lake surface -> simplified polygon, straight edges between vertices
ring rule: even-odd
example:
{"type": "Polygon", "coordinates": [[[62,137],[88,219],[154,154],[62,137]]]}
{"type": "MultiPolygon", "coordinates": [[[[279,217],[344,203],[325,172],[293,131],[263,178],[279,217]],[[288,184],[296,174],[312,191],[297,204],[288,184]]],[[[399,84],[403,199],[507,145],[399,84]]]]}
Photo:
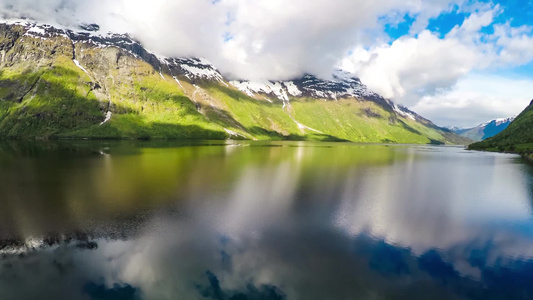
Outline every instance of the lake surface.
{"type": "Polygon", "coordinates": [[[515,155],[465,151],[461,147],[368,145],[338,143],[205,141],[192,143],[162,142],[35,142],[0,142],[0,299],[204,299],[227,300],[262,299],[533,299],[533,167],[515,155]]]}

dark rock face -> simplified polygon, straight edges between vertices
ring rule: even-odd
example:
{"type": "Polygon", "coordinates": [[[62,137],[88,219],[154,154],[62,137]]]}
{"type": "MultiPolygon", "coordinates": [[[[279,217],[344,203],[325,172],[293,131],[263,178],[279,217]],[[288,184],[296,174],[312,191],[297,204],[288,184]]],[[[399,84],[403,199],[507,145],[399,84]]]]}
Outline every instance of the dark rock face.
{"type": "Polygon", "coordinates": [[[100,26],[97,24],[82,24],[78,27],[81,29],[87,31],[95,32],[100,30],[100,26]]]}
{"type": "Polygon", "coordinates": [[[0,24],[0,51],[8,51],[13,47],[16,40],[24,33],[22,29],[20,27],[19,30],[14,30],[15,28],[14,27],[12,31],[12,26],[10,26],[6,24],[0,24]]]}
{"type": "Polygon", "coordinates": [[[364,112],[366,116],[374,118],[382,118],[382,116],[378,113],[373,111],[372,109],[366,108],[367,109],[363,109],[363,113],[364,112]]]}
{"type": "Polygon", "coordinates": [[[382,99],[384,98],[371,91],[363,85],[358,78],[347,76],[342,76],[338,73],[333,76],[333,80],[327,80],[318,78],[312,75],[306,75],[299,79],[293,80],[293,82],[300,91],[302,91],[302,96],[316,98],[327,98],[332,99],[341,98],[349,96],[356,96],[363,97],[375,100],[382,99]]]}
{"type": "Polygon", "coordinates": [[[205,60],[196,58],[162,58],[147,50],[143,45],[127,34],[98,34],[100,27],[96,24],[83,24],[78,27],[83,31],[77,31],[60,29],[47,25],[37,25],[33,23],[22,23],[18,24],[0,24],[0,60],[4,60],[4,56],[9,50],[15,46],[16,41],[27,36],[38,39],[32,42],[36,51],[26,51],[29,49],[19,49],[18,53],[26,53],[31,52],[33,57],[5,57],[8,60],[32,59],[34,60],[43,59],[43,55],[58,55],[65,54],[65,51],[72,52],[72,58],[76,59],[76,44],[84,44],[89,47],[100,48],[112,47],[125,51],[117,55],[117,61],[121,56],[129,55],[144,61],[160,72],[175,77],[188,80],[193,83],[198,83],[204,81],[223,81],[223,77],[215,67],[205,60]],[[62,37],[65,41],[59,41],[62,37]]]}
{"type": "Polygon", "coordinates": [[[150,53],[138,42],[134,40],[127,34],[112,34],[105,36],[97,35],[87,32],[75,32],[71,30],[67,30],[66,33],[71,40],[75,43],[84,43],[91,44],[95,47],[116,47],[125,50],[133,55],[142,59],[158,69],[160,68],[160,62],[154,54],[150,53]]]}
{"type": "Polygon", "coordinates": [[[115,47],[124,50],[128,53],[148,63],[156,70],[174,77],[179,77],[186,78],[193,83],[209,80],[223,81],[223,77],[215,67],[205,60],[196,58],[161,58],[149,51],[145,49],[143,45],[127,34],[110,34],[106,36],[97,35],[87,32],[74,32],[70,30],[65,32],[74,43],[85,43],[93,45],[95,47],[115,47]]]}
{"type": "Polygon", "coordinates": [[[217,69],[211,64],[207,61],[203,59],[197,58],[164,58],[165,67],[168,68],[170,74],[174,76],[180,75],[185,77],[193,82],[198,81],[206,80],[223,81],[223,77],[217,69]]]}

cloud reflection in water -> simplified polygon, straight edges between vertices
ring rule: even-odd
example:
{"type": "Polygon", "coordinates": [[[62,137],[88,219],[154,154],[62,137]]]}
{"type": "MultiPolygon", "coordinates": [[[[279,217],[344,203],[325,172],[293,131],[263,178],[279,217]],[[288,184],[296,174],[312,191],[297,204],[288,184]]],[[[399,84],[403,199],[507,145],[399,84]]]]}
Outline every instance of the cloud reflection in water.
{"type": "MultiPolygon", "coordinates": [[[[173,299],[178,295],[185,299],[524,299],[532,297],[533,255],[531,208],[532,167],[524,164],[514,156],[484,153],[470,153],[458,148],[367,146],[340,144],[275,143],[266,147],[253,143],[229,147],[222,145],[169,147],[165,145],[124,145],[119,143],[106,146],[109,155],[102,157],[85,153],[55,160],[45,151],[43,160],[30,155],[8,159],[4,156],[0,178],[15,177],[0,187],[5,217],[12,213],[25,224],[6,217],[0,221],[7,234],[26,238],[56,233],[56,242],[2,244],[0,266],[0,299],[33,299],[37,297],[52,299],[173,299]],[[17,247],[26,249],[16,255],[6,250],[17,247]],[[34,203],[47,209],[31,210],[34,203]],[[84,235],[68,235],[76,231],[88,233],[84,235]],[[26,182],[26,190],[19,189],[21,182],[26,182]]],[[[80,148],[100,150],[100,143],[80,148]]]]}

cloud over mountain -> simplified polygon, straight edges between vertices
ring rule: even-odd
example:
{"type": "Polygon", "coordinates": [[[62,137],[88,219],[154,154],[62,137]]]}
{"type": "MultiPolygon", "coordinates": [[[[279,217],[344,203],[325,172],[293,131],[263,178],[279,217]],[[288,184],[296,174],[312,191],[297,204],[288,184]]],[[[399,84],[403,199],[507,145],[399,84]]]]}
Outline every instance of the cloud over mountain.
{"type": "Polygon", "coordinates": [[[106,31],[129,32],[154,51],[166,56],[204,56],[220,67],[223,72],[236,78],[257,79],[286,79],[308,73],[328,76],[344,56],[357,45],[370,46],[377,42],[389,39],[380,29],[383,23],[380,18],[389,15],[394,16],[409,13],[415,14],[425,10],[440,11],[448,6],[447,0],[438,4],[415,0],[404,1],[400,0],[358,1],[347,0],[325,1],[263,1],[255,0],[185,1],[153,0],[115,1],[91,0],[87,1],[67,0],[6,0],[0,6],[0,11],[4,17],[25,17],[51,23],[72,26],[82,23],[96,22],[106,31]]]}
{"type": "Polygon", "coordinates": [[[384,0],[370,1],[356,0],[315,1],[209,0],[192,1],[151,0],[116,1],[94,0],[4,0],[0,5],[0,18],[17,18],[24,17],[63,26],[75,27],[81,23],[98,23],[103,31],[128,32],[153,51],[165,56],[199,56],[207,58],[217,66],[225,76],[235,79],[264,79],[277,80],[290,79],[309,73],[325,77],[331,74],[332,70],[340,66],[356,73],[364,83],[383,95],[407,106],[415,106],[422,98],[443,95],[455,87],[457,82],[473,71],[494,72],[527,64],[533,60],[533,28],[528,24],[517,24],[505,14],[511,9],[503,5],[463,0],[424,1],[420,0],[384,0]],[[441,29],[450,24],[442,22],[432,27],[428,25],[447,16],[456,16],[449,30],[441,29]],[[396,36],[389,33],[386,28],[396,29],[406,25],[406,31],[396,36]]]}

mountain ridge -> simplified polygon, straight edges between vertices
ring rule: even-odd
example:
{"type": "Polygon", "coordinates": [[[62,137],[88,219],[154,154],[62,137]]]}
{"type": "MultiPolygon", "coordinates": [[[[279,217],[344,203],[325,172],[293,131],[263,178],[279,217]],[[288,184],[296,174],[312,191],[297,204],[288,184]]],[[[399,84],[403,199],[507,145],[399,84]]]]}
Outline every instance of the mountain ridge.
{"type": "Polygon", "coordinates": [[[529,159],[533,159],[533,138],[533,99],[528,106],[510,123],[508,127],[498,134],[483,141],[471,144],[468,148],[472,150],[480,150],[491,151],[506,152],[521,153],[529,159]]]}
{"type": "Polygon", "coordinates": [[[517,116],[511,116],[513,117],[495,119],[485,122],[474,127],[468,128],[451,127],[450,130],[457,134],[471,139],[474,141],[481,141],[494,136],[499,133],[506,129],[509,125],[517,116]]]}
{"type": "Polygon", "coordinates": [[[325,139],[364,142],[435,143],[466,143],[467,141],[369,90],[353,75],[338,72],[331,80],[324,80],[309,74],[291,81],[262,83],[257,89],[251,81],[229,81],[207,60],[199,58],[167,58],[156,55],[126,34],[96,34],[97,24],[84,25],[85,30],[76,31],[28,22],[0,24],[0,49],[2,72],[0,79],[0,131],[5,137],[62,138],[235,138],[258,139],[325,139]],[[79,108],[82,104],[87,106],[84,110],[79,108]]]}

